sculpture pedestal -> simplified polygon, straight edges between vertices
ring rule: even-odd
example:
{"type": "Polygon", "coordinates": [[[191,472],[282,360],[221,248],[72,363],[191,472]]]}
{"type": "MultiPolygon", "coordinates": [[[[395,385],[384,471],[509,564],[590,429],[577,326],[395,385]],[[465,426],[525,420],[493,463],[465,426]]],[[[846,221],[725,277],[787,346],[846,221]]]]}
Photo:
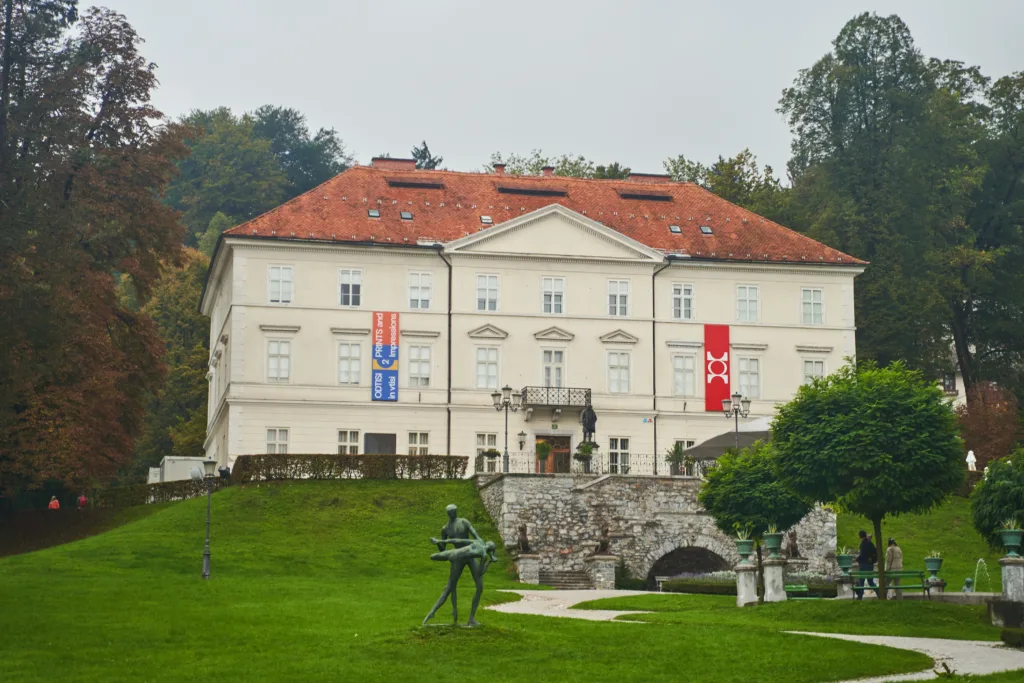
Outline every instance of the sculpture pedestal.
{"type": "Polygon", "coordinates": [[[757,604],[757,569],[756,565],[750,564],[740,564],[735,567],[737,578],[737,606],[742,607],[751,604],[757,604]]]}
{"type": "Polygon", "coordinates": [[[595,589],[602,590],[614,590],[615,586],[616,570],[619,560],[618,556],[604,555],[595,555],[585,559],[586,571],[590,578],[591,582],[595,589]]]}
{"type": "Polygon", "coordinates": [[[853,599],[854,597],[853,585],[854,581],[853,578],[847,575],[842,575],[837,580],[837,599],[853,599]]]}
{"type": "Polygon", "coordinates": [[[765,602],[770,603],[775,602],[779,602],[787,600],[787,595],[785,590],[784,569],[787,561],[783,558],[770,558],[763,561],[764,569],[765,597],[765,602]]]}
{"type": "Polygon", "coordinates": [[[998,561],[1001,566],[1002,580],[1002,596],[1003,600],[1015,602],[1024,602],[1024,557],[1017,557],[1005,556],[998,561]]]}
{"type": "Polygon", "coordinates": [[[539,578],[540,556],[533,554],[520,554],[517,559],[516,562],[520,583],[533,584],[540,584],[539,578]]]}

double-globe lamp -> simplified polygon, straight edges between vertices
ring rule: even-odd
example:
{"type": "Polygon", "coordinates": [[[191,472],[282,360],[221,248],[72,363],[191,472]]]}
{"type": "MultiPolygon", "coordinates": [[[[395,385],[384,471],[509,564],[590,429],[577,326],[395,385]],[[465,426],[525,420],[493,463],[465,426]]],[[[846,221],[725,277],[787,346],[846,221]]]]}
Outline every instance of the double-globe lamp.
{"type": "Polygon", "coordinates": [[[512,387],[505,385],[500,392],[496,391],[491,394],[494,406],[497,411],[505,411],[504,449],[503,458],[503,472],[509,473],[508,429],[508,411],[517,412],[522,404],[522,395],[519,393],[513,393],[512,387]]]}

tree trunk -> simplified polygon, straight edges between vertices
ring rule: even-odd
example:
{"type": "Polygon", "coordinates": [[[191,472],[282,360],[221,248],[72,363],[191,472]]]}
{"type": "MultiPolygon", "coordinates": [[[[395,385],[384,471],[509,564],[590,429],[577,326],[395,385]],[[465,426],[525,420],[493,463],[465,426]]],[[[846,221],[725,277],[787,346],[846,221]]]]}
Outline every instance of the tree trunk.
{"type": "Polygon", "coordinates": [[[974,360],[967,337],[968,314],[963,305],[958,302],[951,302],[950,306],[952,315],[951,328],[957,365],[964,385],[965,393],[973,389],[978,380],[974,360]]]}
{"type": "Polygon", "coordinates": [[[757,562],[758,566],[757,577],[757,586],[758,602],[763,602],[765,594],[763,567],[761,542],[759,540],[755,542],[757,553],[757,562]]]}
{"type": "Polygon", "coordinates": [[[880,517],[872,520],[875,537],[875,543],[879,577],[878,584],[878,598],[881,600],[886,600],[888,591],[884,589],[885,585],[885,562],[881,544],[882,542],[882,518],[880,517]]]}

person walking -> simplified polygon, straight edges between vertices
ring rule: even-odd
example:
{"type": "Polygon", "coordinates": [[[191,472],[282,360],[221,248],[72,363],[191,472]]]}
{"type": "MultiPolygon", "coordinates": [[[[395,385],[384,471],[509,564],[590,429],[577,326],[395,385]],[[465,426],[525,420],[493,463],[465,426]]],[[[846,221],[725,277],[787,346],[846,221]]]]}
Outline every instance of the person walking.
{"type": "MultiPolygon", "coordinates": [[[[858,535],[861,540],[859,554],[856,559],[859,571],[873,571],[875,563],[877,562],[877,550],[870,538],[865,530],[860,530],[858,535]]],[[[857,600],[863,600],[865,578],[859,578],[857,582],[857,587],[855,590],[857,600]]],[[[877,588],[873,578],[867,578],[868,587],[877,588]]]]}
{"type": "Polygon", "coordinates": [[[56,496],[52,496],[50,501],[48,505],[48,509],[53,510],[59,510],[60,506],[59,502],[56,496]]]}
{"type": "MultiPolygon", "coordinates": [[[[885,561],[885,568],[886,572],[903,570],[903,554],[901,549],[894,538],[889,538],[885,561]]],[[[897,587],[900,585],[900,577],[895,577],[886,583],[897,588],[893,589],[889,589],[889,595],[890,599],[894,595],[897,600],[902,599],[902,590],[897,587]]]]}
{"type": "Polygon", "coordinates": [[[84,492],[82,492],[77,500],[77,506],[78,510],[84,510],[88,504],[88,500],[84,492]]]}

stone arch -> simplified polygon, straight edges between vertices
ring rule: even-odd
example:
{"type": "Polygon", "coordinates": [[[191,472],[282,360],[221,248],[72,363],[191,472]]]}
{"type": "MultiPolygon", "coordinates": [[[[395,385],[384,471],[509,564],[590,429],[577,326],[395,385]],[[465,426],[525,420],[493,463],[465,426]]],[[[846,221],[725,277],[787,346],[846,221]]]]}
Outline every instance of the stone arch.
{"type": "Polygon", "coordinates": [[[660,542],[651,543],[635,576],[650,579],[656,563],[676,552],[676,557],[685,557],[687,553],[681,553],[677,551],[690,549],[698,551],[689,555],[694,560],[704,560],[724,570],[733,567],[740,559],[732,544],[727,543],[728,539],[718,534],[698,533],[687,538],[678,536],[660,539],[660,542]]]}

